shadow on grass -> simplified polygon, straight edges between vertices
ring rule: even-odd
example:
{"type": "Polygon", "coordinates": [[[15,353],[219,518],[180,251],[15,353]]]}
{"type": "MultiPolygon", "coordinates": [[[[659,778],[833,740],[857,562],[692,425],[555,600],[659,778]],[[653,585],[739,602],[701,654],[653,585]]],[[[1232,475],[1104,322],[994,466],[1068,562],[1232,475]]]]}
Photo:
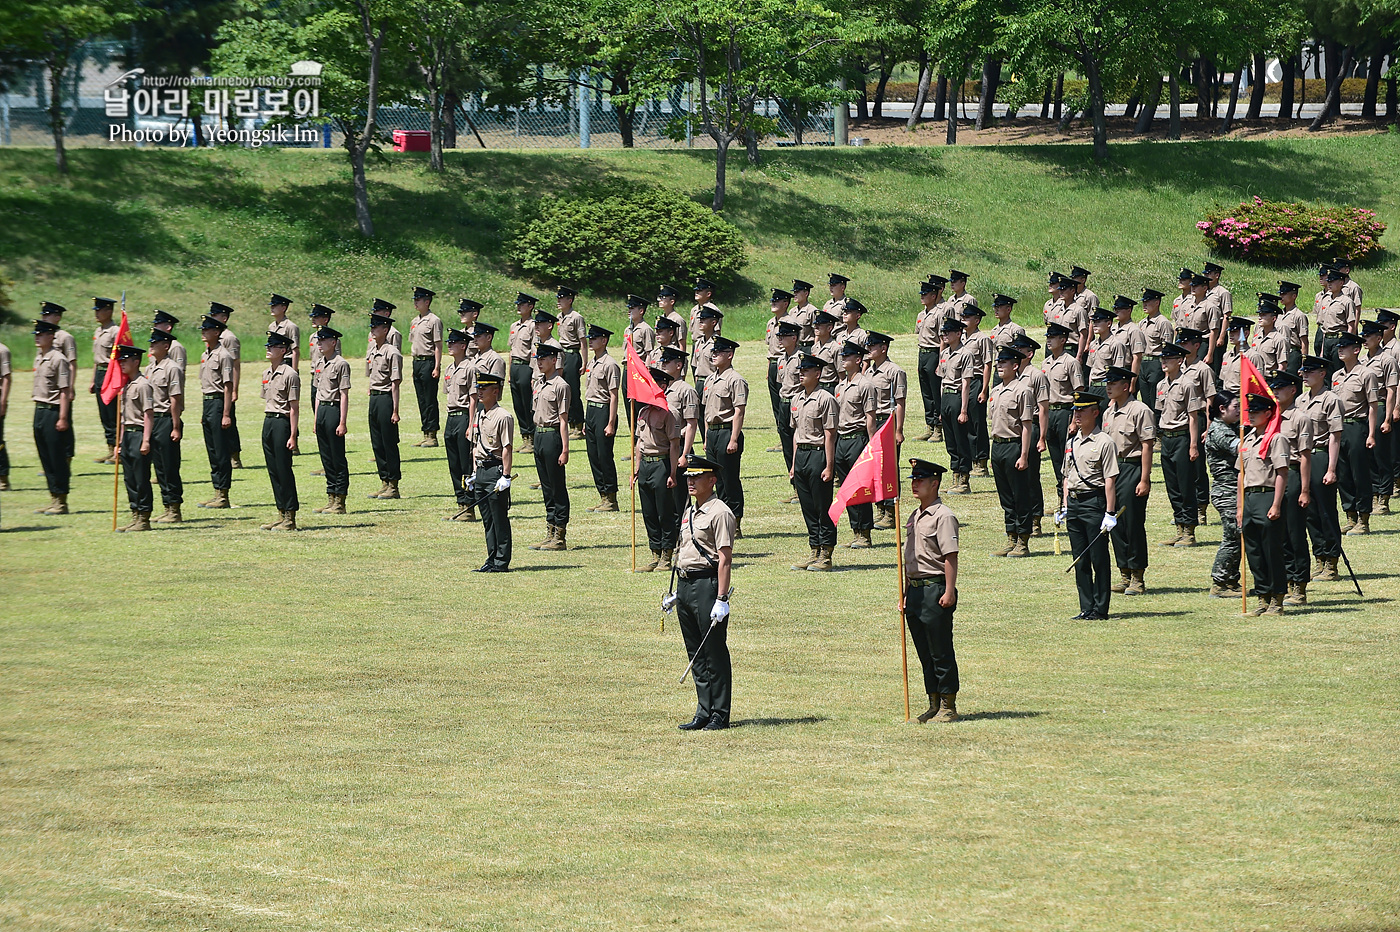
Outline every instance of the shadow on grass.
{"type": "Polygon", "coordinates": [[[830,721],[828,716],[805,716],[788,718],[772,717],[746,719],[731,721],[730,728],[745,727],[781,727],[785,726],[815,724],[830,721]]]}
{"type": "Polygon", "coordinates": [[[512,566],[509,570],[513,572],[558,571],[578,569],[584,568],[582,564],[556,564],[554,565],[544,565],[512,566]]]}
{"type": "Polygon", "coordinates": [[[1039,711],[989,711],[985,712],[959,713],[961,721],[973,721],[1026,719],[1040,717],[1049,713],[1039,711]]]}
{"type": "Polygon", "coordinates": [[[377,526],[375,523],[369,522],[362,523],[331,525],[299,526],[297,530],[300,532],[310,532],[340,530],[373,528],[377,526]]]}
{"type": "Polygon", "coordinates": [[[0,527],[0,533],[10,533],[39,532],[55,530],[59,529],[59,526],[46,526],[41,525],[37,526],[22,526],[0,527]]]}

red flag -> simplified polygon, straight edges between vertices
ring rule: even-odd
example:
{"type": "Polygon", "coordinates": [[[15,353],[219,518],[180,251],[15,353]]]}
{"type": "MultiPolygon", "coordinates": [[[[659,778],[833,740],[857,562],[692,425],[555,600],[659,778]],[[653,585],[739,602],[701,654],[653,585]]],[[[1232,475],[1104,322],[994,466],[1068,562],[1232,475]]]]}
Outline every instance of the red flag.
{"type": "Polygon", "coordinates": [[[123,390],[127,382],[117,363],[117,347],[124,345],[129,346],[134,345],[130,335],[129,325],[126,313],[123,308],[118,333],[114,341],[109,359],[107,372],[100,390],[100,396],[103,404],[110,404],[123,390]]]}
{"type": "Polygon", "coordinates": [[[626,397],[631,400],[664,408],[668,406],[665,395],[652,377],[647,366],[635,351],[629,334],[626,342],[627,384],[626,397]]]}
{"type": "Polygon", "coordinates": [[[899,484],[893,423],[895,418],[890,417],[867,443],[839,489],[829,512],[832,521],[839,523],[840,516],[846,507],[870,502],[891,500],[897,497],[899,484]]]}
{"type": "MultiPolygon", "coordinates": [[[[1249,358],[1242,354],[1240,358],[1240,369],[1242,401],[1247,403],[1247,395],[1252,394],[1263,395],[1273,400],[1275,405],[1274,412],[1265,430],[1262,441],[1257,452],[1263,460],[1273,437],[1281,430],[1281,407],[1275,394],[1269,387],[1266,380],[1249,358]]],[[[1247,421],[1248,416],[1247,411],[1241,412],[1247,421]]]]}

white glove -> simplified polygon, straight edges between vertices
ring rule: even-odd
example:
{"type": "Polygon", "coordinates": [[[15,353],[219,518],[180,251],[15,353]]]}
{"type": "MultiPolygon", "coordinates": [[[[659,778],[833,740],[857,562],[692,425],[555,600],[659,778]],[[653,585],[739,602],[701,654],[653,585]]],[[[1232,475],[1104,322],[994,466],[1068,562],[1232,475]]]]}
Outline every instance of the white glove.
{"type": "Polygon", "coordinates": [[[726,621],[729,614],[729,606],[728,601],[716,600],[710,614],[712,623],[717,623],[726,621]]]}
{"type": "Polygon", "coordinates": [[[1054,513],[1054,522],[1056,526],[1063,526],[1067,511],[1061,510],[1054,513]]]}
{"type": "Polygon", "coordinates": [[[672,612],[677,601],[677,596],[674,594],[668,594],[661,599],[661,607],[664,613],[668,613],[672,612]]]}
{"type": "Polygon", "coordinates": [[[507,476],[502,476],[495,482],[494,491],[499,492],[507,490],[511,487],[511,479],[507,476]]]}
{"type": "Polygon", "coordinates": [[[466,490],[470,492],[474,490],[474,476],[468,476],[466,480],[466,490]]]}
{"type": "Polygon", "coordinates": [[[1102,520],[1100,530],[1103,531],[1109,531],[1116,527],[1118,520],[1115,515],[1106,513],[1102,520]]]}

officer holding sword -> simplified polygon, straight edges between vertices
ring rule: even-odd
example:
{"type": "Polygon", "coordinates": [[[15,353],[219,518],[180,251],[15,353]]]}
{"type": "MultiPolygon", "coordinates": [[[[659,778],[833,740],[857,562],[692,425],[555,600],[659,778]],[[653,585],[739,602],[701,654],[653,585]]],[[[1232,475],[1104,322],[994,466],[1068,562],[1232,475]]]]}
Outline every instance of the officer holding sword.
{"type": "Polygon", "coordinates": [[[505,379],[501,374],[482,372],[476,375],[477,399],[475,422],[472,429],[475,472],[466,481],[468,492],[476,496],[473,503],[480,505],[480,515],[485,535],[486,561],[476,572],[508,572],[512,553],[512,536],[509,519],[511,477],[515,421],[511,413],[499,405],[505,379]]]}

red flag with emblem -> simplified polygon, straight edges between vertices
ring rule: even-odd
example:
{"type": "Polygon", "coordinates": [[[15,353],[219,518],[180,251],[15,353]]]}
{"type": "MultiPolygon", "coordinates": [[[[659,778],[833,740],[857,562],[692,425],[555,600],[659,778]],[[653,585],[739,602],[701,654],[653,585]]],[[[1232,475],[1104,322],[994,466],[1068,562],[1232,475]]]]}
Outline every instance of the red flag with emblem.
{"type": "Polygon", "coordinates": [[[1242,415],[1247,419],[1247,396],[1251,394],[1261,395],[1272,399],[1275,405],[1274,412],[1265,430],[1263,438],[1258,450],[1259,457],[1263,459],[1274,436],[1278,434],[1281,428],[1281,407],[1276,396],[1261,373],[1247,356],[1241,354],[1240,361],[1242,415]]]}
{"type": "Polygon", "coordinates": [[[898,494],[898,468],[896,444],[894,438],[894,418],[890,417],[868,442],[842,483],[829,512],[832,521],[839,523],[840,515],[848,506],[895,499],[898,494]]]}
{"type": "Polygon", "coordinates": [[[652,377],[646,364],[635,351],[629,335],[626,341],[627,387],[626,396],[630,400],[663,408],[668,407],[665,395],[652,377]]]}
{"type": "Polygon", "coordinates": [[[110,404],[122,392],[127,382],[117,362],[117,347],[123,345],[130,346],[134,345],[130,335],[128,320],[125,310],[123,309],[117,336],[114,341],[108,363],[108,367],[100,391],[101,403],[110,404]]]}

